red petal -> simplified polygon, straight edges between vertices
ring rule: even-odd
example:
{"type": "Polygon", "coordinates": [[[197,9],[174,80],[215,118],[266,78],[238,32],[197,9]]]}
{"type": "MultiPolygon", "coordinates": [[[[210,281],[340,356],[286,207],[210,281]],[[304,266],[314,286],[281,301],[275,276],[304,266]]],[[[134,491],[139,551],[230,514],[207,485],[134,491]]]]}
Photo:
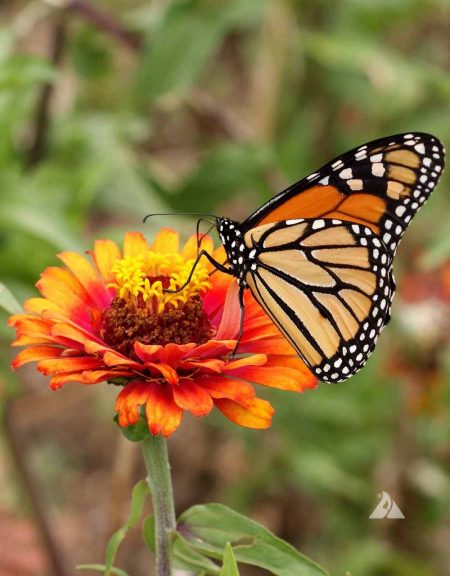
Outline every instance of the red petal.
{"type": "Polygon", "coordinates": [[[155,435],[161,434],[166,437],[170,436],[179,426],[183,413],[182,409],[177,406],[173,399],[171,386],[155,384],[148,384],[149,388],[148,397],[146,405],[146,412],[147,420],[150,432],[155,435]]]}
{"type": "Polygon", "coordinates": [[[270,403],[262,399],[254,398],[245,407],[231,400],[225,399],[216,399],[215,404],[224,415],[234,423],[248,428],[263,429],[270,426],[274,410],[270,403]]]}
{"type": "Polygon", "coordinates": [[[222,340],[236,339],[238,335],[241,315],[241,311],[238,296],[240,288],[235,280],[230,283],[223,308],[223,312],[219,327],[215,339],[222,340]]]}

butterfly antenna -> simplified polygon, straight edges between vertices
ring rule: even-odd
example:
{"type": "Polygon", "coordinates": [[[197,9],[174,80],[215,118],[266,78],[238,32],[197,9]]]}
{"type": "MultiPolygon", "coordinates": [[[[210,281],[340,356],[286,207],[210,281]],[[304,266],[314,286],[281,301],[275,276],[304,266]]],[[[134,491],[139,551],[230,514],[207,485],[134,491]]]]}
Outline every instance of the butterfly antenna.
{"type": "Polygon", "coordinates": [[[205,237],[208,236],[212,229],[216,227],[216,223],[212,222],[208,219],[200,218],[197,222],[196,228],[197,248],[197,255],[199,254],[200,250],[201,244],[205,237]],[[203,222],[207,222],[211,224],[210,228],[203,234],[200,235],[200,223],[203,222]]]}
{"type": "Polygon", "coordinates": [[[146,215],[143,219],[143,223],[144,223],[151,218],[155,217],[164,216],[198,216],[202,217],[203,216],[210,217],[216,219],[219,217],[215,214],[207,213],[183,212],[169,212],[167,213],[153,213],[146,215]]]}

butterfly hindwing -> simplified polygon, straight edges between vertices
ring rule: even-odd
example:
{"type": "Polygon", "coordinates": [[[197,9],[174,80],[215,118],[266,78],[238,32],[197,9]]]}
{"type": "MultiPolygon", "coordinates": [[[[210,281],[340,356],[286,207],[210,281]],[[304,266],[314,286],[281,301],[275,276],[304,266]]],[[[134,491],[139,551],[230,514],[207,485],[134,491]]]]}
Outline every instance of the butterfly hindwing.
{"type": "Polygon", "coordinates": [[[379,139],[354,149],[327,164],[321,169],[283,191],[264,205],[247,219],[240,227],[244,232],[265,224],[299,218],[317,218],[338,219],[367,226],[380,237],[389,252],[393,255],[408,224],[435,187],[444,166],[445,153],[442,144],[433,136],[421,133],[410,133],[379,139]]]}
{"type": "Polygon", "coordinates": [[[390,305],[395,289],[392,274],[392,255],[369,227],[333,219],[298,219],[264,225],[247,232],[244,237],[250,263],[245,279],[254,296],[311,369],[322,381],[337,382],[346,379],[362,367],[375,346],[376,339],[389,318],[390,305]]]}

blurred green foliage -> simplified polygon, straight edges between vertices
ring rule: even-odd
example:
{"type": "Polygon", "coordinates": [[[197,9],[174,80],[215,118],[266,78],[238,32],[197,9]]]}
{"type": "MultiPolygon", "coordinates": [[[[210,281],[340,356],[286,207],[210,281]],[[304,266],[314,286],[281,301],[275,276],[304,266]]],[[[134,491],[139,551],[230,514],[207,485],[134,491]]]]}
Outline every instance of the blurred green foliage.
{"type": "MultiPolygon", "coordinates": [[[[120,241],[125,230],[141,229],[150,237],[162,224],[176,227],[186,236],[194,230],[194,221],[179,217],[162,217],[142,226],[142,216],[159,211],[212,211],[241,219],[285,185],[299,179],[335,156],[365,141],[403,131],[430,131],[450,146],[450,9],[447,0],[341,0],[152,0],[105,1],[95,5],[107,11],[117,28],[70,7],[63,11],[43,2],[12,2],[0,9],[4,22],[0,32],[0,280],[20,299],[35,293],[33,286],[43,268],[55,264],[57,251],[89,249],[94,238],[109,236],[120,241]],[[61,58],[51,57],[59,47],[61,58]]],[[[297,398],[276,392],[269,394],[278,411],[271,432],[226,431],[243,438],[252,464],[240,483],[223,495],[223,501],[243,511],[264,508],[269,501],[284,502],[287,516],[281,526],[289,540],[336,575],[373,576],[441,576],[449,565],[447,519],[450,499],[449,463],[450,359],[447,328],[433,346],[408,327],[407,314],[414,316],[414,309],[394,305],[393,321],[365,370],[345,384],[326,386],[297,398]],[[390,490],[407,517],[404,522],[382,523],[368,519],[380,490],[390,490]],[[411,410],[411,398],[419,387],[429,409],[411,410]],[[434,384],[428,379],[431,362],[434,384]]],[[[447,171],[432,199],[416,219],[400,250],[395,267],[401,284],[414,261],[419,269],[439,270],[450,259],[450,179],[447,171]]],[[[2,327],[5,359],[10,331],[2,327]]],[[[208,419],[212,427],[224,425],[218,417],[208,419]]]]}

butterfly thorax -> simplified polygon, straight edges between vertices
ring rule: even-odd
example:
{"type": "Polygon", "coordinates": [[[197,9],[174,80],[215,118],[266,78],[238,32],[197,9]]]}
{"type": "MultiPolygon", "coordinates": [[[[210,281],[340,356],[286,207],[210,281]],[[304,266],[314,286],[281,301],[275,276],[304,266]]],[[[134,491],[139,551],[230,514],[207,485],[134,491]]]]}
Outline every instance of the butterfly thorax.
{"type": "Polygon", "coordinates": [[[217,227],[219,235],[226,252],[228,265],[230,270],[237,279],[239,286],[244,288],[248,286],[245,278],[248,270],[249,260],[249,250],[244,241],[243,235],[239,227],[239,223],[230,219],[229,218],[217,218],[217,227]]]}

